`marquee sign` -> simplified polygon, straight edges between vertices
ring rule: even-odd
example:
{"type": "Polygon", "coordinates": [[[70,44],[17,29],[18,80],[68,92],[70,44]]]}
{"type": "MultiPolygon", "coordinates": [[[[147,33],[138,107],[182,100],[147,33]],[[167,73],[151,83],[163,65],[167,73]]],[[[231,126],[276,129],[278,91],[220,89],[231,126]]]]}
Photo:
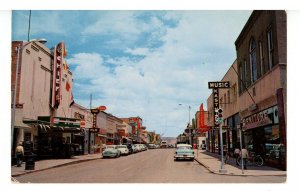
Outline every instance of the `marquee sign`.
{"type": "Polygon", "coordinates": [[[60,104],[61,97],[62,79],[62,70],[64,59],[64,58],[67,54],[66,48],[64,42],[62,42],[60,43],[54,47],[54,52],[53,71],[53,78],[52,87],[53,87],[52,91],[52,95],[51,106],[54,108],[58,108],[58,107],[60,104]]]}

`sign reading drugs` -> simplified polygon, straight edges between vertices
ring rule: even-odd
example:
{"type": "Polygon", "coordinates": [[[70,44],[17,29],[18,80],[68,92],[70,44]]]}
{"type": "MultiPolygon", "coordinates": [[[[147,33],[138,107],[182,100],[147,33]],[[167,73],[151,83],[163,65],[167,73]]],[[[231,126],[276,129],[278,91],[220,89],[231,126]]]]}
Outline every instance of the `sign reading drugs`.
{"type": "Polygon", "coordinates": [[[230,88],[230,82],[228,81],[222,81],[218,82],[208,82],[208,87],[209,89],[222,88],[230,88]]]}

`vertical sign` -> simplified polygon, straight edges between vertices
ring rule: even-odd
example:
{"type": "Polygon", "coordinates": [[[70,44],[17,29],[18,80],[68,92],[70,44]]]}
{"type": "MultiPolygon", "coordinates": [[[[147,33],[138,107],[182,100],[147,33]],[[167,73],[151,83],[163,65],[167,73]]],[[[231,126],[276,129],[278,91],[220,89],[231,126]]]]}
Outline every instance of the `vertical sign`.
{"type": "Polygon", "coordinates": [[[96,123],[97,125],[97,114],[99,113],[99,109],[91,109],[91,113],[93,114],[93,123],[92,128],[97,128],[96,123]]]}
{"type": "Polygon", "coordinates": [[[216,112],[219,108],[219,89],[222,88],[222,89],[226,88],[230,88],[230,82],[228,81],[219,81],[215,82],[208,82],[208,87],[209,89],[213,89],[213,102],[214,112],[215,120],[214,118],[215,127],[218,127],[218,123],[216,123],[216,112]]]}
{"type": "Polygon", "coordinates": [[[52,91],[52,95],[51,106],[54,108],[58,108],[59,104],[60,105],[61,94],[61,90],[62,72],[62,68],[64,60],[65,55],[66,57],[66,52],[64,43],[62,42],[60,43],[54,47],[53,70],[53,78],[52,87],[53,87],[52,91]]]}

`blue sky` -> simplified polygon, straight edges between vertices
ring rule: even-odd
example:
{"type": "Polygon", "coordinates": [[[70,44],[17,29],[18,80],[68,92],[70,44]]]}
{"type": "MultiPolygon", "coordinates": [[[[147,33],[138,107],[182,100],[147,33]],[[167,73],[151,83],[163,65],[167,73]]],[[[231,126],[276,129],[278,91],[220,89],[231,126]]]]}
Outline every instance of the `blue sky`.
{"type": "MultiPolygon", "coordinates": [[[[236,58],[236,53],[234,43],[250,15],[252,11],[107,11],[32,11],[30,39],[46,38],[49,49],[61,41],[65,41],[68,52],[67,61],[73,73],[74,93],[75,101],[85,107],[89,107],[91,93],[93,98],[92,106],[106,105],[107,112],[119,117],[140,116],[148,130],[168,136],[176,136],[183,132],[189,119],[189,113],[188,106],[191,106],[190,118],[193,118],[201,103],[206,106],[206,101],[211,91],[207,86],[207,81],[220,81],[236,58]]],[[[27,40],[29,11],[13,11],[12,18],[12,40],[27,40]]]]}

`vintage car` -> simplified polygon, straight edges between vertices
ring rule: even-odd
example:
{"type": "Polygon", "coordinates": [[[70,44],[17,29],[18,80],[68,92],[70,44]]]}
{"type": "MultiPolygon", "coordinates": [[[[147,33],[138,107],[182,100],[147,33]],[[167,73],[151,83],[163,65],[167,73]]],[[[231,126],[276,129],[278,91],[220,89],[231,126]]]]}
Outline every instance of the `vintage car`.
{"type": "Polygon", "coordinates": [[[185,159],[194,160],[194,152],[191,145],[185,144],[178,144],[176,148],[175,154],[174,155],[174,159],[175,161],[179,159],[185,159]]]}
{"type": "Polygon", "coordinates": [[[126,145],[117,145],[116,148],[117,149],[121,152],[121,155],[128,155],[129,153],[129,151],[126,145]]]}
{"type": "Polygon", "coordinates": [[[114,158],[120,157],[121,154],[120,149],[119,151],[116,147],[116,145],[107,145],[106,148],[102,153],[102,157],[105,158],[109,158],[107,157],[114,158]]]}

